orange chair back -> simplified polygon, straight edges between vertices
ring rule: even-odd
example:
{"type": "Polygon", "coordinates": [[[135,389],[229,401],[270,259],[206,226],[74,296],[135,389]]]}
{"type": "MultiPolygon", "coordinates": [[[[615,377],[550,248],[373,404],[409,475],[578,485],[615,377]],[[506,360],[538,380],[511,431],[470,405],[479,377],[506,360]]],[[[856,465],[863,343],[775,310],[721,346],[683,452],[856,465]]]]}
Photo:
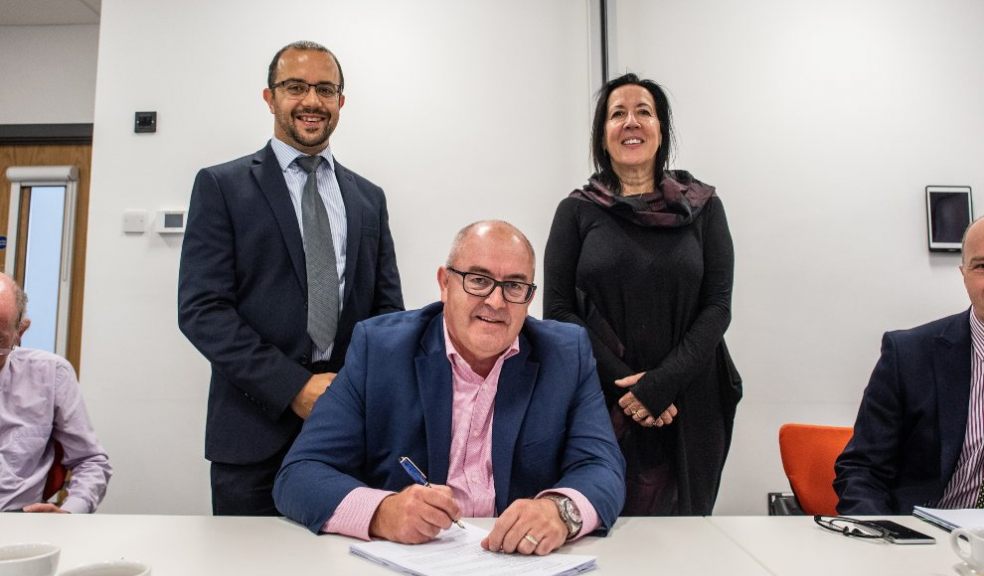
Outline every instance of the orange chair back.
{"type": "Polygon", "coordinates": [[[832,485],[834,478],[834,464],[853,434],[853,428],[802,424],[784,424],[779,431],[780,452],[784,470],[799,504],[806,515],[836,515],[836,506],[838,499],[832,485]]]}
{"type": "Polygon", "coordinates": [[[62,462],[64,454],[62,445],[58,442],[54,441],[55,454],[53,463],[48,473],[43,491],[43,501],[47,501],[64,487],[67,474],[67,470],[62,462]]]}

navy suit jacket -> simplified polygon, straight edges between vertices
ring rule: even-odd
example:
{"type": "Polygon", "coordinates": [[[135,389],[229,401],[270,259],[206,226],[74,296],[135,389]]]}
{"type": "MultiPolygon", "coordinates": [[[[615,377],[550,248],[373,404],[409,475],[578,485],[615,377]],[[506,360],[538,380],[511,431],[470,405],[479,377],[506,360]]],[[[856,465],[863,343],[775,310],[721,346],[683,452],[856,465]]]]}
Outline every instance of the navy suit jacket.
{"type": "MultiPolygon", "coordinates": [[[[442,303],[436,303],[419,310],[373,318],[357,325],[343,370],[319,401],[286,458],[275,483],[274,498],[280,512],[318,532],[350,490],[363,486],[398,491],[413,483],[397,461],[408,455],[435,484],[447,483],[451,443],[452,373],[445,346],[442,303]]],[[[613,525],[624,502],[624,464],[605,406],[587,334],[580,326],[527,318],[520,335],[519,353],[503,362],[495,399],[492,435],[492,459],[496,512],[500,514],[516,499],[531,498],[548,488],[567,487],[580,491],[598,512],[603,532],[613,525]]]]}
{"type": "MultiPolygon", "coordinates": [[[[270,457],[294,439],[303,421],[289,408],[292,400],[312,375],[308,368],[312,343],[307,332],[307,279],[302,237],[283,173],[270,144],[255,154],[200,171],[194,183],[182,251],[179,278],[179,328],[212,365],[206,428],[206,457],[212,461],[236,464],[255,463],[270,457]]],[[[335,162],[335,170],[346,212],[347,234],[344,301],[330,362],[333,371],[340,368],[356,321],[403,308],[402,294],[384,194],[380,188],[335,162]]]]}
{"type": "Polygon", "coordinates": [[[854,428],[854,435],[836,462],[834,487],[839,497],[838,512],[844,514],[911,514],[913,506],[935,506],[941,497],[955,469],[964,439],[968,416],[971,373],[971,340],[968,311],[911,329],[886,333],[883,338],[881,355],[865,391],[854,428]]]}

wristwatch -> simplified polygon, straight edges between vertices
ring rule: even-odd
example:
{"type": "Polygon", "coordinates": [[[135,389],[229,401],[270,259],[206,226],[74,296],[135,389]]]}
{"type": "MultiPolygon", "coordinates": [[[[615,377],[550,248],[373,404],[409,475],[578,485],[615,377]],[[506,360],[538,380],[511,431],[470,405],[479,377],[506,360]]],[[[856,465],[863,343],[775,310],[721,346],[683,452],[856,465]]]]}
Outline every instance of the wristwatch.
{"type": "Polygon", "coordinates": [[[569,540],[577,535],[581,530],[583,523],[581,515],[577,507],[571,498],[560,494],[547,494],[542,497],[548,499],[554,502],[557,507],[561,519],[565,524],[568,531],[567,539],[569,540]]]}

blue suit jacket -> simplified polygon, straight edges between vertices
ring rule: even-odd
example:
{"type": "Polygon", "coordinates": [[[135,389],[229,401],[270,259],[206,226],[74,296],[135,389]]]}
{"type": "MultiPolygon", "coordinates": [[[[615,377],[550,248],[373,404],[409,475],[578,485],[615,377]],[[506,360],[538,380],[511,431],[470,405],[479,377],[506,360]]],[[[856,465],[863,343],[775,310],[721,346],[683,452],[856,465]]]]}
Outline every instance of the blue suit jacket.
{"type": "MultiPolygon", "coordinates": [[[[452,375],[444,341],[442,304],[436,303],[420,310],[378,317],[357,325],[344,368],[314,410],[285,459],[274,488],[274,499],[279,510],[317,533],[349,491],[361,486],[397,491],[413,483],[398,463],[400,456],[410,456],[434,484],[446,484],[451,443],[452,375]]],[[[577,489],[591,502],[600,517],[602,531],[612,526],[624,502],[624,462],[610,425],[586,331],[575,325],[527,318],[520,336],[519,353],[504,362],[495,399],[492,436],[492,461],[497,513],[502,513],[510,503],[555,486],[577,489]]]]}
{"type": "Polygon", "coordinates": [[[910,514],[915,505],[934,506],[941,497],[955,469],[964,439],[967,424],[971,373],[971,340],[968,311],[911,329],[886,333],[883,339],[881,355],[865,391],[854,428],[854,436],[836,462],[834,487],[839,496],[838,512],[844,514],[910,514]]]}
{"type": "MultiPolygon", "coordinates": [[[[179,278],[179,328],[212,364],[206,431],[206,457],[212,461],[241,464],[263,461],[287,445],[297,434],[303,421],[290,410],[290,403],[309,378],[311,341],[306,328],[306,266],[301,234],[280,165],[269,144],[253,155],[199,171],[194,185],[182,251],[179,278]]],[[[344,302],[330,363],[336,371],[341,366],[355,322],[371,316],[404,308],[383,190],[335,162],[336,175],[346,209],[347,234],[344,302]]]]}

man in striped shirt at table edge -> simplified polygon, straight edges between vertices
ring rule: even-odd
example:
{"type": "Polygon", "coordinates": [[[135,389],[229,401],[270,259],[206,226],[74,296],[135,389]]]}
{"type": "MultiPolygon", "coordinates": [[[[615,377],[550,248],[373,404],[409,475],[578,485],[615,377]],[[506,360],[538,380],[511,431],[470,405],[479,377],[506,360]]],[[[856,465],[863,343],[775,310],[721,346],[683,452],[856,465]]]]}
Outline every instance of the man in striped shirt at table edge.
{"type": "Polygon", "coordinates": [[[970,310],[911,329],[885,333],[880,357],[863,396],[852,438],[836,462],[834,487],[839,497],[838,513],[860,515],[911,515],[914,505],[948,509],[984,507],[984,324],[984,225],[980,218],[969,226],[963,238],[960,270],[972,305],[970,310]]]}

